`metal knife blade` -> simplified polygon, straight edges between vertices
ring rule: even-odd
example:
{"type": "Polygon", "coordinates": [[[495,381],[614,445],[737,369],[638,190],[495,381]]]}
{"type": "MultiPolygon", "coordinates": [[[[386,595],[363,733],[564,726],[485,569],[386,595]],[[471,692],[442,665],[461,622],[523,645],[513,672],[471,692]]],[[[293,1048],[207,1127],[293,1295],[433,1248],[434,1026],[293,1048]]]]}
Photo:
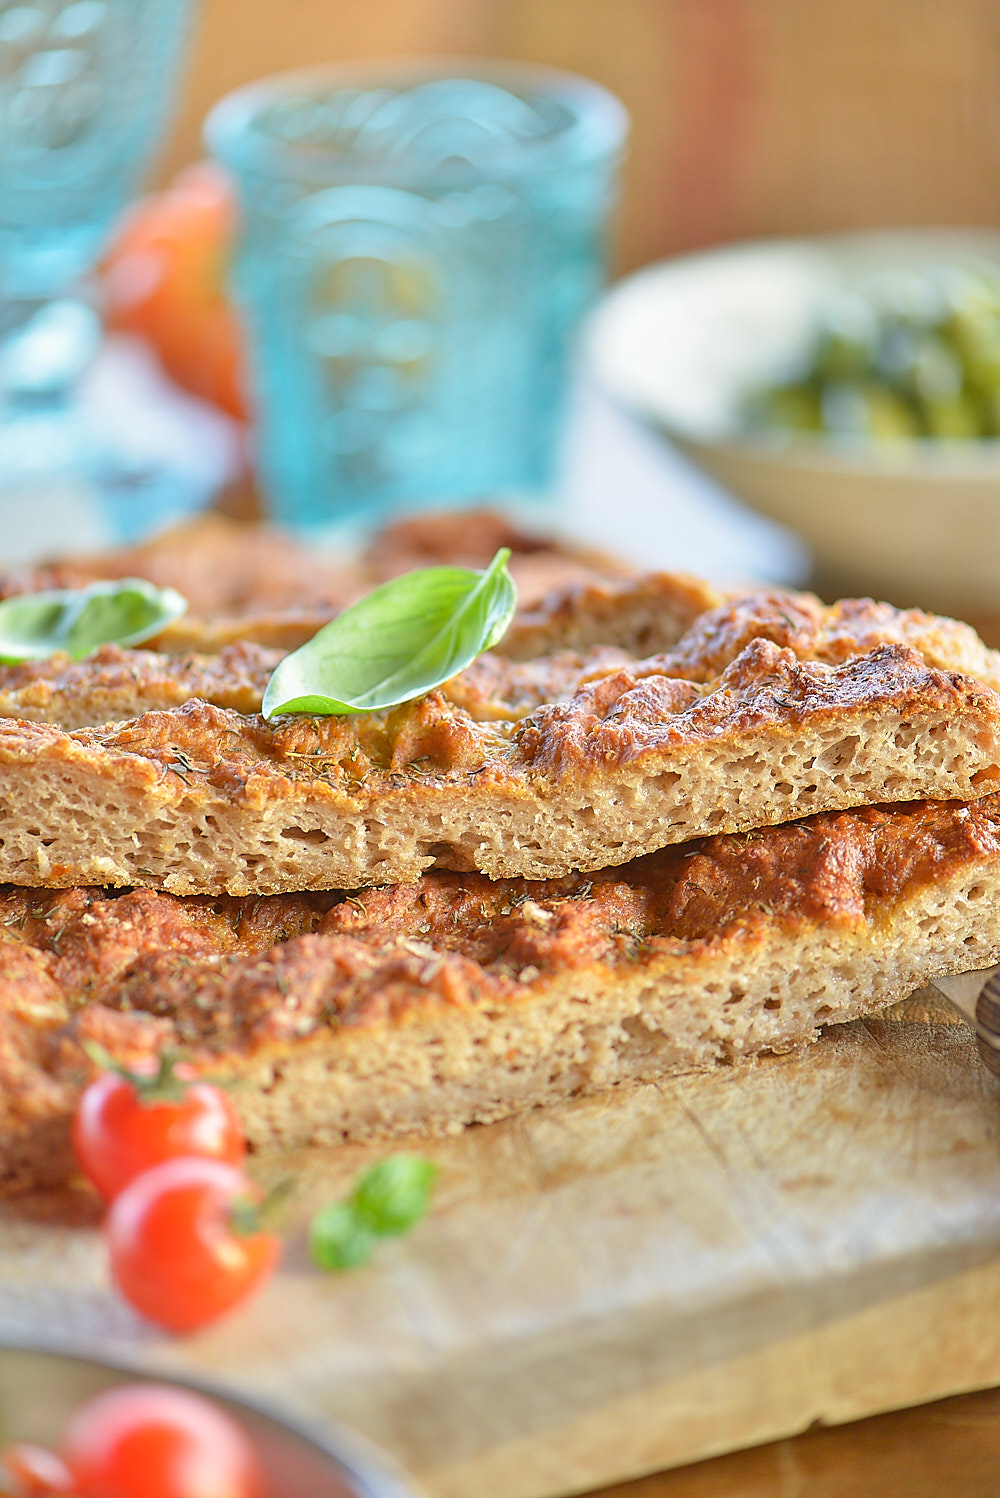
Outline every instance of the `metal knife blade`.
{"type": "Polygon", "coordinates": [[[978,1038],[980,1054],[989,1068],[1000,1077],[1000,964],[985,969],[935,978],[929,985],[952,1003],[970,1022],[978,1038]]]}

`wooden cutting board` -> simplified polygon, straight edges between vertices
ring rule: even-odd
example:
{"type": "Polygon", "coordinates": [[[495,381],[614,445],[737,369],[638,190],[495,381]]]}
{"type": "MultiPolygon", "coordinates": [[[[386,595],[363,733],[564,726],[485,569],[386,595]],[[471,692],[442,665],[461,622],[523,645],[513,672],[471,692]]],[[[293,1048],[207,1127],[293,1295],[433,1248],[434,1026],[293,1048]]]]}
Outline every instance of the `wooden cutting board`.
{"type": "Polygon", "coordinates": [[[302,1176],[293,1232],[281,1275],[248,1310],[196,1338],[172,1341],[137,1321],[109,1292],[98,1233],[52,1220],[46,1203],[9,1204],[0,1215],[0,1340],[22,1337],[117,1353],[153,1370],[194,1370],[299,1409],[335,1414],[359,1427],[394,1454],[434,1498],[532,1498],[576,1491],[800,1430],[815,1421],[837,1422],[1000,1380],[1000,1084],[981,1066],[967,1027],[945,1006],[922,994],[882,1016],[833,1030],[805,1053],[580,1101],[467,1132],[432,1148],[443,1169],[432,1213],[410,1237],[385,1244],[375,1263],[348,1276],[323,1276],[307,1261],[300,1227],[312,1206],[339,1193],[371,1154],[354,1148],[260,1161],[269,1180],[291,1167],[302,1176]]]}

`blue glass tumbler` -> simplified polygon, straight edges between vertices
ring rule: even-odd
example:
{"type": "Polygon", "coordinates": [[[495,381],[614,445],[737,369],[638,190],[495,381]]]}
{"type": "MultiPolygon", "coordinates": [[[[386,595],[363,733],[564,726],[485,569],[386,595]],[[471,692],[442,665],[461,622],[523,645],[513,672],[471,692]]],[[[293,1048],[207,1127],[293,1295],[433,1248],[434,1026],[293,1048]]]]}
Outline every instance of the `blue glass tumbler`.
{"type": "Polygon", "coordinates": [[[185,0],[0,0],[0,517],[7,518],[60,483],[72,482],[72,497],[83,503],[93,494],[127,530],[142,531],[160,508],[166,516],[188,501],[178,490],[187,480],[166,470],[161,454],[150,456],[113,411],[101,424],[80,398],[80,381],[100,341],[100,321],[78,279],[93,268],[123,207],[136,195],[167,120],[193,5],[185,0]]]}
{"type": "Polygon", "coordinates": [[[244,222],[233,282],[250,334],[253,388],[259,416],[259,472],[271,512],[284,523],[306,527],[375,516],[401,504],[541,490],[551,474],[572,334],[604,279],[606,229],[627,129],[626,112],[614,96],[592,82],[539,67],[450,60],[372,64],[291,74],[246,87],[216,105],[205,128],[209,148],[237,180],[244,222]]]}

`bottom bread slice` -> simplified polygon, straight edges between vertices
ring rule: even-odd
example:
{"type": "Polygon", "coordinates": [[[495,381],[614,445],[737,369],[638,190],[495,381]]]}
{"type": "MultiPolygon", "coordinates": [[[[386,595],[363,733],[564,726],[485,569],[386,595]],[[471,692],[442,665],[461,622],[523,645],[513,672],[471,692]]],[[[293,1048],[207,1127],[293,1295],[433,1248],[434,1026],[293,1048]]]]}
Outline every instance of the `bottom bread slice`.
{"type": "Polygon", "coordinates": [[[631,1079],[650,1080],[810,1042],[824,1024],[847,1020],[896,1000],[935,976],[990,964],[1000,958],[1000,795],[969,804],[926,802],[818,815],[800,822],[681,845],[601,873],[538,882],[445,872],[351,896],[336,892],[239,898],[178,897],[149,891],[9,889],[0,897],[0,1178],[8,1190],[56,1183],[72,1170],[67,1126],[75,1098],[94,1070],[82,1043],[95,1040],[126,1064],[172,1047],[205,1071],[243,1081],[236,1095],[251,1143],[263,1147],[438,1134],[631,1079]]]}

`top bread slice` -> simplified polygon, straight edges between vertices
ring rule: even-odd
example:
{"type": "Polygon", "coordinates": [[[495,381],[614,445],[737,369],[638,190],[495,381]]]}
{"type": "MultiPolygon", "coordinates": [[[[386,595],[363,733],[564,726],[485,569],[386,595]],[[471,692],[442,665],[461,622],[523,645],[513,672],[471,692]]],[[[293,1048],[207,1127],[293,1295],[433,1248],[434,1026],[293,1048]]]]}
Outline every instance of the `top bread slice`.
{"type": "Polygon", "coordinates": [[[633,570],[617,559],[591,549],[525,531],[500,514],[487,510],[421,514],[383,526],[357,555],[326,552],[267,525],[238,522],[216,513],[206,513],[138,544],[91,556],[73,556],[34,568],[0,570],[0,597],[55,588],[80,588],[96,580],[136,577],[177,589],[189,602],[188,612],[166,628],[150,647],[175,654],[187,651],[213,654],[238,643],[251,642],[288,651],[310,639],[334,614],[392,576],[420,567],[448,564],[485,568],[501,546],[509,549],[521,608],[530,608],[554,588],[573,583],[628,575],[633,570]]]}
{"type": "Polygon", "coordinates": [[[424,698],[384,712],[344,717],[286,716],[267,723],[253,710],[277,655],[255,646],[211,661],[120,650],[71,668],[67,661],[7,669],[0,678],[0,799],[0,880],[26,885],[150,886],[180,894],[266,894],[413,881],[430,867],[541,879],[619,865],[645,853],[708,833],[738,832],[822,811],[917,798],[969,800],[1000,789],[1000,660],[964,625],[863,600],[826,607],[810,596],[763,591],[728,598],[704,583],[662,575],[573,585],[519,616],[499,649],[424,698]]]}

